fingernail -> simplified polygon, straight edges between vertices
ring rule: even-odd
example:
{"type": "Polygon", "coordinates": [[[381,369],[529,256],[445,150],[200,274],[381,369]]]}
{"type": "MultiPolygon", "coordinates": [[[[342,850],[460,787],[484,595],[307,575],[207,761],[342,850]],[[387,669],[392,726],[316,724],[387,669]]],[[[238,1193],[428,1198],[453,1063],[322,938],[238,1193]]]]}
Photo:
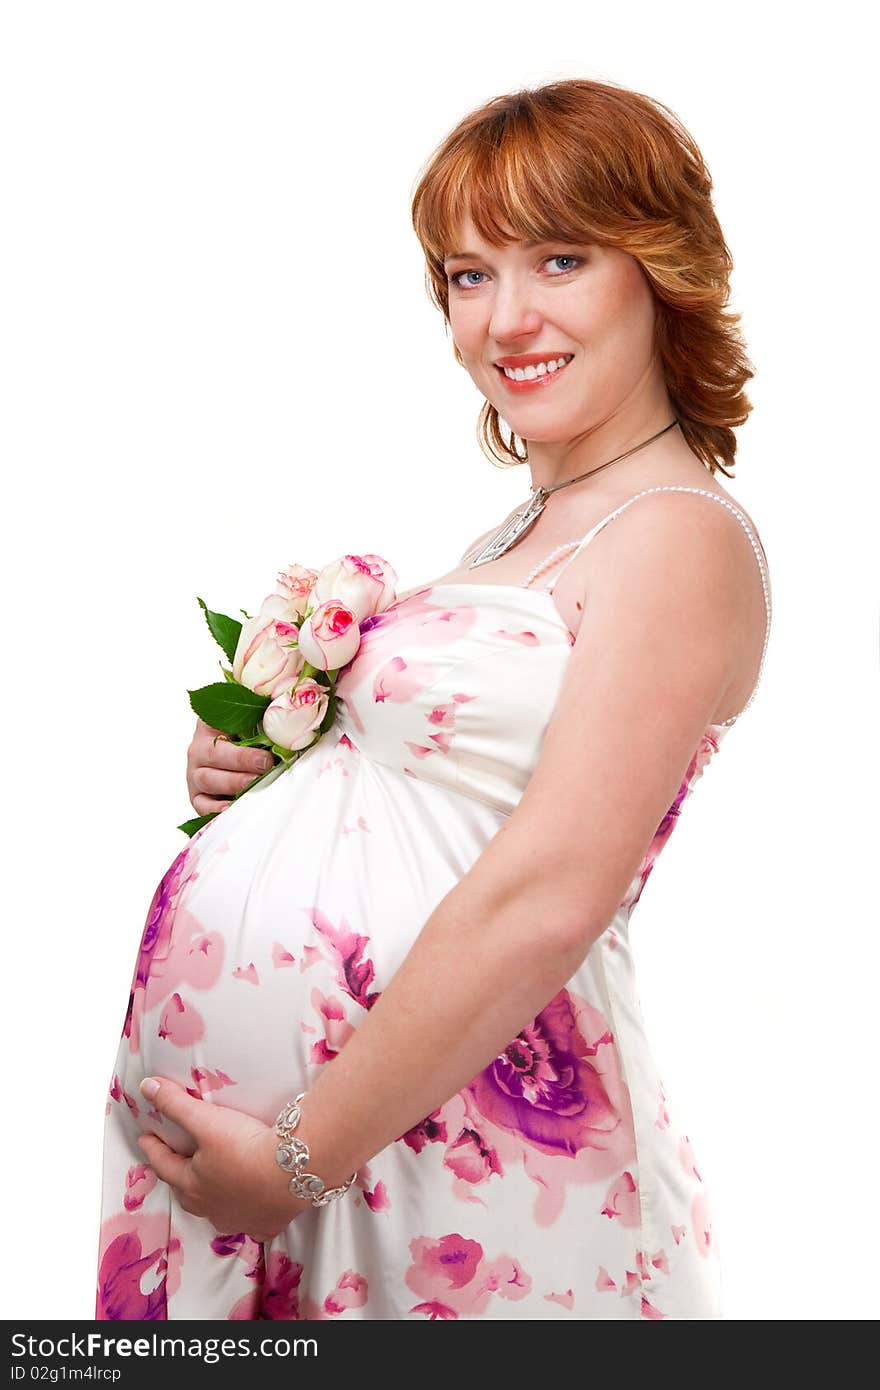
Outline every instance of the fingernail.
{"type": "Polygon", "coordinates": [[[155,1078],[147,1077],[140,1084],[140,1090],[142,1095],[147,1099],[153,1099],[158,1091],[160,1083],[155,1078]]]}

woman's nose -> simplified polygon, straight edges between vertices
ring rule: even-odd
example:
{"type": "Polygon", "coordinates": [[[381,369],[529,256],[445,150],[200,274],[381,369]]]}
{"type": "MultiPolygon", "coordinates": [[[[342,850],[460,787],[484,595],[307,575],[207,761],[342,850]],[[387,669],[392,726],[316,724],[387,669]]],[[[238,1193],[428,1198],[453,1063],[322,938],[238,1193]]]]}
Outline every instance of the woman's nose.
{"type": "Polygon", "coordinates": [[[490,320],[488,327],[490,336],[498,342],[502,343],[534,335],[541,329],[542,315],[529,295],[527,286],[508,285],[499,288],[494,298],[490,320]]]}

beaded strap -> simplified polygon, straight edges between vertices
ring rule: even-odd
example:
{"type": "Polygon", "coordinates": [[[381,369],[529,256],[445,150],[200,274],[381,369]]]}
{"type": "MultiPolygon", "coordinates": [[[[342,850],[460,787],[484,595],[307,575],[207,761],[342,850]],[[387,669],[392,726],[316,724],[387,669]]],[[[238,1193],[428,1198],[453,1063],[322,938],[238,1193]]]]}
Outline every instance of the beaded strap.
{"type": "MultiPolygon", "coordinates": [[[[726,727],[732,724],[746,712],[754,700],[760,684],[769,637],[772,614],[772,599],[769,578],[762,545],[742,512],[726,499],[709,490],[681,485],[660,485],[639,491],[600,521],[580,540],[567,542],[559,546],[535,566],[518,587],[529,587],[532,580],[554,563],[560,555],[575,547],[568,563],[575,558],[576,554],[609,522],[639,497],[655,492],[670,491],[694,493],[708,497],[724,506],[740,521],[748,536],[757,560],[761,576],[766,616],[764,640],[757,678],[748,702],[739,713],[722,722],[718,727],[726,727]]],[[[564,565],[549,584],[544,586],[544,591],[549,593],[568,565],[564,565]]]]}
{"type": "MultiPolygon", "coordinates": [[[[545,558],[541,560],[517,586],[527,588],[531,586],[531,581],[543,571],[552,566],[558,557],[573,547],[579,547],[584,541],[573,540],[562,544],[549,553],[545,558]]],[[[549,586],[544,587],[549,591],[549,586]]]]}

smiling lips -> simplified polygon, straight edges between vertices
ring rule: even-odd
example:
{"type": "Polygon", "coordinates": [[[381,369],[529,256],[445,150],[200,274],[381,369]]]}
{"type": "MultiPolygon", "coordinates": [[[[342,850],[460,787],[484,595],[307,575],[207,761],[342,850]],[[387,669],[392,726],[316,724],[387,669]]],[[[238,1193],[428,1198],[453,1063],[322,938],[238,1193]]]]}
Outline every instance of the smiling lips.
{"type": "Polygon", "coordinates": [[[506,387],[513,392],[530,391],[546,387],[560,374],[572,359],[573,354],[562,354],[556,357],[541,357],[536,353],[498,359],[494,365],[502,378],[506,387]]]}

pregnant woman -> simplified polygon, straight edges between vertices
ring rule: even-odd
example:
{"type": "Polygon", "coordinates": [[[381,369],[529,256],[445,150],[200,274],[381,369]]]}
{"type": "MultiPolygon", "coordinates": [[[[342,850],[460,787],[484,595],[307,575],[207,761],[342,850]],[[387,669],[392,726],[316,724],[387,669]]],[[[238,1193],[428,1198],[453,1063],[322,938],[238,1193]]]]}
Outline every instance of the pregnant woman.
{"type": "MultiPolygon", "coordinates": [[[[715,478],[732,466],[751,370],[727,296],[731,259],[711,204],[711,180],[694,141],[668,109],[638,93],[591,81],[569,80],[500,97],[464,118],[431,157],[414,190],[413,221],[457,358],[482,394],[481,446],[496,463],[528,467],[531,497],[472,543],[452,569],[364,621],[358,654],[340,674],[337,723],[292,766],[230,803],[263,755],[222,742],[201,724],[190,748],[190,793],[197,813],[221,810],[182,850],[159,884],[148,913],[107,1107],[97,1303],[99,1319],[717,1319],[722,1281],[705,1174],[654,1058],[641,1018],[631,936],[633,909],[691,791],[759,684],[772,614],[766,557],[753,522],[715,478]]],[[[417,477],[424,499],[449,479],[417,477]]]]}

